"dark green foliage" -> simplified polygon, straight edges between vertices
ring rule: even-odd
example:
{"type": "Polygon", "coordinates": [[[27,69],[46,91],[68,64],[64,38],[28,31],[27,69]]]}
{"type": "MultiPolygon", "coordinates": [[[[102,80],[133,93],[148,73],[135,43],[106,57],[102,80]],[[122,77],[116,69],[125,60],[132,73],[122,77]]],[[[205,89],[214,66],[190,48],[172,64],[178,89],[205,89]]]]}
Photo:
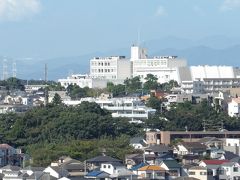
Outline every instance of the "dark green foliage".
{"type": "Polygon", "coordinates": [[[12,77],[10,78],[9,78],[6,80],[0,81],[0,86],[5,86],[7,90],[19,90],[24,91],[25,87],[24,89],[24,84],[22,80],[12,77]]]}
{"type": "Polygon", "coordinates": [[[64,91],[65,89],[66,88],[62,87],[60,83],[51,83],[50,85],[49,83],[47,89],[50,91],[64,91]]]}
{"type": "Polygon", "coordinates": [[[160,111],[161,107],[161,101],[155,97],[153,96],[152,96],[147,100],[146,105],[146,106],[150,107],[159,111],[160,111]]]}
{"type": "Polygon", "coordinates": [[[133,148],[129,146],[129,136],[121,136],[116,138],[104,137],[100,139],[86,140],[72,140],[56,144],[52,143],[41,143],[33,145],[28,145],[28,153],[33,155],[33,165],[44,166],[48,165],[53,160],[55,160],[61,156],[66,155],[79,160],[83,161],[87,159],[91,158],[95,156],[102,155],[102,151],[107,155],[123,160],[126,154],[133,153],[136,151],[133,148]]]}
{"type": "Polygon", "coordinates": [[[124,85],[125,83],[127,93],[133,93],[138,91],[142,89],[142,84],[139,76],[137,76],[132,78],[128,78],[124,81],[124,85]]]}
{"type": "Polygon", "coordinates": [[[111,82],[108,82],[107,84],[107,88],[108,92],[112,94],[113,97],[119,96],[123,96],[126,95],[126,86],[121,84],[115,85],[111,82]]]}
{"type": "Polygon", "coordinates": [[[62,100],[59,94],[55,93],[55,94],[52,100],[52,104],[54,105],[58,105],[62,104],[62,100]]]}
{"type": "Polygon", "coordinates": [[[156,90],[158,88],[159,84],[157,81],[158,81],[158,78],[151,74],[147,74],[147,77],[145,79],[146,82],[144,84],[144,89],[149,91],[150,90],[156,90]]]}
{"type": "Polygon", "coordinates": [[[157,128],[163,130],[186,130],[199,131],[203,130],[203,124],[205,124],[206,130],[220,130],[222,127],[228,130],[240,130],[240,123],[239,119],[229,117],[226,112],[220,112],[209,104],[208,101],[204,101],[201,103],[196,105],[189,103],[191,102],[180,103],[176,105],[172,105],[172,108],[168,111],[164,111],[163,113],[157,114],[153,117],[146,121],[147,126],[153,128],[157,128]]]}
{"type": "Polygon", "coordinates": [[[105,148],[110,155],[116,154],[117,158],[123,158],[125,151],[129,149],[126,137],[136,135],[140,133],[139,128],[134,125],[129,123],[127,118],[112,118],[109,112],[100,108],[100,106],[95,103],[83,102],[81,104],[75,107],[68,107],[62,104],[50,104],[46,107],[42,107],[34,108],[22,115],[12,114],[8,114],[0,115],[0,119],[1,143],[8,143],[14,146],[22,147],[29,152],[31,156],[35,159],[34,163],[40,165],[48,163],[53,160],[54,160],[60,155],[69,155],[75,158],[81,159],[85,159],[99,153],[99,148],[101,147],[105,148]],[[123,135],[128,135],[121,138],[121,141],[117,138],[123,135]],[[100,140],[104,137],[109,140],[100,140]],[[118,151],[114,149],[120,146],[118,151]],[[115,143],[116,140],[119,143],[115,143]]]}

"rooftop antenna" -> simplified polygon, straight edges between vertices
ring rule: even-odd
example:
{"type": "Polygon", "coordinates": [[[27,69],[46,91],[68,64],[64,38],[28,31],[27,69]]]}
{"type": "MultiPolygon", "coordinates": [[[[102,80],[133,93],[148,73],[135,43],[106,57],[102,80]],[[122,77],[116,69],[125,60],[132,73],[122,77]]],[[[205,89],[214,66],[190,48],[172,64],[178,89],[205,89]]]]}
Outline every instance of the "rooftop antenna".
{"type": "Polygon", "coordinates": [[[12,65],[12,77],[16,78],[17,74],[16,76],[17,72],[16,64],[15,60],[12,65]]]}
{"type": "Polygon", "coordinates": [[[138,28],[138,32],[137,45],[140,46],[140,28],[138,28]]]}
{"type": "Polygon", "coordinates": [[[6,80],[8,77],[8,72],[7,59],[4,59],[3,62],[3,71],[2,80],[6,80]]]}

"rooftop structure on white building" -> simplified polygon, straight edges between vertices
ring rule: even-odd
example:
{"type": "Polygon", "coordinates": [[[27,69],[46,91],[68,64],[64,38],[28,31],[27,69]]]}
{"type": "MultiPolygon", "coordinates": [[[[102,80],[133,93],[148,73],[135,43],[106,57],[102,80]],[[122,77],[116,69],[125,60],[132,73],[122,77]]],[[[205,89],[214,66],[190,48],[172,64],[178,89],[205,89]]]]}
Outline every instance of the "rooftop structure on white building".
{"type": "Polygon", "coordinates": [[[131,49],[131,53],[132,71],[132,75],[133,77],[138,76],[140,76],[142,81],[144,81],[144,78],[148,75],[146,74],[151,74],[155,75],[160,83],[164,83],[173,80],[180,82],[181,80],[179,76],[179,68],[183,67],[187,67],[187,61],[184,59],[179,58],[176,56],[160,56],[148,57],[146,49],[136,46],[132,46],[131,49]]]}
{"type": "Polygon", "coordinates": [[[211,93],[216,92],[223,89],[240,87],[240,72],[239,68],[237,68],[230,66],[210,66],[206,65],[202,66],[198,65],[200,66],[192,66],[188,68],[186,68],[184,74],[179,76],[182,76],[181,86],[183,91],[187,93],[211,93]]]}

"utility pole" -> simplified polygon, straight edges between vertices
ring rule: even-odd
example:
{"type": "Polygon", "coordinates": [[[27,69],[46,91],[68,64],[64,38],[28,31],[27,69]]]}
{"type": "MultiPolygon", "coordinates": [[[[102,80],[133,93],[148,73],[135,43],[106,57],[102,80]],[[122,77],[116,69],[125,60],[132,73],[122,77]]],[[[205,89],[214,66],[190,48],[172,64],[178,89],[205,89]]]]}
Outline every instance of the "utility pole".
{"type": "Polygon", "coordinates": [[[8,72],[7,59],[4,59],[3,62],[3,71],[2,80],[6,80],[8,77],[8,72]]]}
{"type": "Polygon", "coordinates": [[[17,73],[16,62],[14,61],[12,65],[12,77],[15,78],[16,78],[17,75],[15,74],[17,73]]]}
{"type": "Polygon", "coordinates": [[[44,95],[45,93],[44,105],[45,107],[48,103],[48,95],[47,82],[47,73],[48,67],[47,69],[47,64],[45,64],[45,69],[44,73],[45,79],[45,90],[44,95]]]}

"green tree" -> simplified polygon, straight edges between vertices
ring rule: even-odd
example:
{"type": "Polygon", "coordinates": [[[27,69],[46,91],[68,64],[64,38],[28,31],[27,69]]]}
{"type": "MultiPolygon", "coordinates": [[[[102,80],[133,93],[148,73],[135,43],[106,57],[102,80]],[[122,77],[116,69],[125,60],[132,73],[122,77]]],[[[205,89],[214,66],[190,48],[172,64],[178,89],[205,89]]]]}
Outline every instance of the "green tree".
{"type": "Polygon", "coordinates": [[[58,105],[62,104],[62,100],[60,95],[57,93],[56,92],[52,100],[52,104],[54,105],[58,105]]]}
{"type": "Polygon", "coordinates": [[[161,110],[161,101],[155,97],[153,96],[152,96],[147,100],[146,105],[146,106],[150,107],[159,111],[161,110]]]}
{"type": "Polygon", "coordinates": [[[142,83],[140,79],[140,76],[136,76],[132,78],[128,78],[124,80],[124,84],[126,87],[127,93],[132,93],[139,92],[140,89],[141,91],[142,87],[142,83]]]}
{"type": "Polygon", "coordinates": [[[156,90],[158,87],[158,78],[151,74],[147,74],[146,78],[145,76],[145,81],[144,86],[143,84],[145,90],[149,91],[152,90],[156,90]]]}
{"type": "Polygon", "coordinates": [[[109,82],[107,85],[107,89],[109,93],[111,93],[113,97],[120,96],[124,96],[126,93],[126,86],[121,84],[114,85],[112,82],[109,82]]]}

